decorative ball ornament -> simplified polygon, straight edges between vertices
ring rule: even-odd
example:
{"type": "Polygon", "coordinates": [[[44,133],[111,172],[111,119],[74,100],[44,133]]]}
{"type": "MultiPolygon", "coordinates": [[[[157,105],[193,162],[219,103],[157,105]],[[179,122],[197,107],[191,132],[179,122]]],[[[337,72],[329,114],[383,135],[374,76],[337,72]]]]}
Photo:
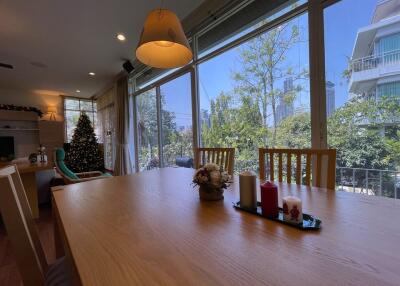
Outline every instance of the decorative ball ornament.
{"type": "Polygon", "coordinates": [[[166,9],[157,9],[150,12],[145,21],[138,46],[136,50],[136,57],[143,63],[149,66],[157,68],[174,68],[183,66],[187,64],[192,60],[193,56],[191,49],[178,17],[172,12],[166,9]]]}

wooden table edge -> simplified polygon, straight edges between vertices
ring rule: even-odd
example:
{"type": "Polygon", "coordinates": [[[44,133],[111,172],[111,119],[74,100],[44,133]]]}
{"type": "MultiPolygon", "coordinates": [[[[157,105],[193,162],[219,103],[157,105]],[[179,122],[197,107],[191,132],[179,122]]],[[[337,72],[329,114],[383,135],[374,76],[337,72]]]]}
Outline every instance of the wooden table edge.
{"type": "Polygon", "coordinates": [[[52,199],[52,213],[54,221],[54,228],[53,228],[55,248],[56,259],[62,258],[64,255],[67,259],[68,263],[70,263],[71,269],[71,274],[74,282],[73,286],[78,286],[82,285],[82,282],[79,273],[78,269],[72,255],[70,246],[61,217],[60,217],[56,202],[54,196],[55,192],[65,191],[62,189],[56,189],[51,193],[52,199]]]}

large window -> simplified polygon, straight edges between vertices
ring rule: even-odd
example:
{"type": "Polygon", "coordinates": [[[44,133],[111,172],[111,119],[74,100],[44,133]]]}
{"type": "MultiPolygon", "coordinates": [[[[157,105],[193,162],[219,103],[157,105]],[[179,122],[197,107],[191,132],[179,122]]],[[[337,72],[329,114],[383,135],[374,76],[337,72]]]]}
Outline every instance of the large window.
{"type": "Polygon", "coordinates": [[[400,9],[396,0],[312,0],[278,0],[274,1],[243,1],[219,17],[215,21],[191,34],[193,42],[194,62],[180,70],[164,72],[148,71],[135,75],[137,105],[139,109],[143,97],[150,93],[154,112],[145,123],[139,123],[143,115],[137,110],[139,145],[136,149],[141,163],[141,170],[156,166],[180,165],[184,157],[193,157],[191,147],[199,145],[205,147],[232,147],[236,148],[235,161],[235,173],[245,170],[258,171],[258,147],[317,148],[337,148],[337,170],[336,185],[339,190],[399,198],[400,194],[400,36],[400,9]],[[143,130],[150,130],[152,140],[143,139],[143,130]],[[150,81],[155,88],[140,94],[140,90],[148,90],[150,81]],[[151,123],[154,127],[143,129],[142,125],[151,123]],[[194,74],[191,78],[186,72],[194,74]]]}
{"type": "Polygon", "coordinates": [[[136,97],[137,130],[138,146],[139,171],[154,169],[152,168],[160,167],[158,139],[158,119],[157,115],[156,92],[156,88],[143,93],[136,97]]]}
{"type": "Polygon", "coordinates": [[[66,138],[67,142],[71,141],[75,128],[80,116],[81,112],[85,112],[89,117],[94,127],[96,134],[99,134],[97,128],[97,109],[96,102],[92,100],[87,99],[73,98],[66,97],[64,100],[64,106],[65,126],[66,138]]]}
{"type": "Polygon", "coordinates": [[[191,92],[191,78],[189,73],[188,73],[160,86],[161,105],[162,135],[163,165],[168,166],[181,165],[179,166],[193,167],[193,150],[192,115],[191,92]]]}
{"type": "Polygon", "coordinates": [[[137,137],[138,151],[138,171],[149,170],[158,167],[176,166],[187,167],[193,167],[193,156],[192,105],[191,100],[192,96],[191,73],[186,73],[151,89],[143,92],[135,96],[136,106],[137,137]]]}
{"type": "Polygon", "coordinates": [[[200,58],[212,52],[229,44],[252,31],[260,27],[260,22],[267,23],[292,10],[302,4],[306,3],[308,0],[295,0],[291,1],[279,0],[274,1],[247,1],[249,2],[243,1],[244,5],[238,10],[234,10],[232,15],[220,23],[200,35],[198,39],[198,52],[200,58]]]}
{"type": "Polygon", "coordinates": [[[399,48],[400,16],[400,9],[395,5],[396,1],[356,0],[344,0],[326,8],[324,13],[325,23],[325,54],[327,87],[328,143],[330,147],[337,149],[337,188],[341,190],[376,195],[381,195],[398,198],[400,194],[400,163],[399,150],[400,128],[399,122],[400,116],[400,52],[399,48]]]}
{"type": "MultiPolygon", "coordinates": [[[[258,148],[266,146],[275,147],[305,148],[311,146],[310,105],[308,70],[308,38],[307,15],[304,14],[289,21],[250,40],[199,65],[201,133],[201,142],[204,147],[236,147],[235,169],[237,173],[246,169],[258,170],[258,148]]],[[[262,21],[259,26],[266,23],[262,21]]]]}

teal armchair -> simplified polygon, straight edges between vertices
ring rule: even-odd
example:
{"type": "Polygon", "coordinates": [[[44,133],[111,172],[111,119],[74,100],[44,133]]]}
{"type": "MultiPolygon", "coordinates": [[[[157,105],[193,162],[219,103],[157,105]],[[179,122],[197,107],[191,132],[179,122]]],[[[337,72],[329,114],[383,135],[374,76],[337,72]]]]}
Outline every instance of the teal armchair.
{"type": "Polygon", "coordinates": [[[110,174],[97,171],[85,172],[79,173],[75,173],[68,168],[64,162],[65,158],[65,151],[61,148],[57,148],[54,153],[54,164],[56,168],[58,173],[62,176],[63,179],[66,184],[70,184],[99,179],[102,179],[112,177],[110,174]]]}

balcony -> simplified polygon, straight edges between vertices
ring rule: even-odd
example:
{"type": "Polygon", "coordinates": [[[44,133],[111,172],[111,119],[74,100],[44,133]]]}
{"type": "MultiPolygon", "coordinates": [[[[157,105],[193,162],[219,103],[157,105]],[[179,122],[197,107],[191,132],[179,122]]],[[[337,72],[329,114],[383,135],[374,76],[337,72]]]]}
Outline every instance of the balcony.
{"type": "Polygon", "coordinates": [[[372,85],[371,81],[377,80],[380,78],[391,75],[395,75],[400,74],[400,50],[395,50],[389,52],[378,55],[373,55],[353,60],[350,62],[351,76],[349,87],[349,91],[353,93],[359,94],[365,92],[372,85]]]}
{"type": "Polygon", "coordinates": [[[381,196],[397,199],[400,198],[400,171],[385,170],[377,169],[349,168],[343,167],[337,167],[336,176],[336,190],[358,193],[366,195],[381,196]]]}

